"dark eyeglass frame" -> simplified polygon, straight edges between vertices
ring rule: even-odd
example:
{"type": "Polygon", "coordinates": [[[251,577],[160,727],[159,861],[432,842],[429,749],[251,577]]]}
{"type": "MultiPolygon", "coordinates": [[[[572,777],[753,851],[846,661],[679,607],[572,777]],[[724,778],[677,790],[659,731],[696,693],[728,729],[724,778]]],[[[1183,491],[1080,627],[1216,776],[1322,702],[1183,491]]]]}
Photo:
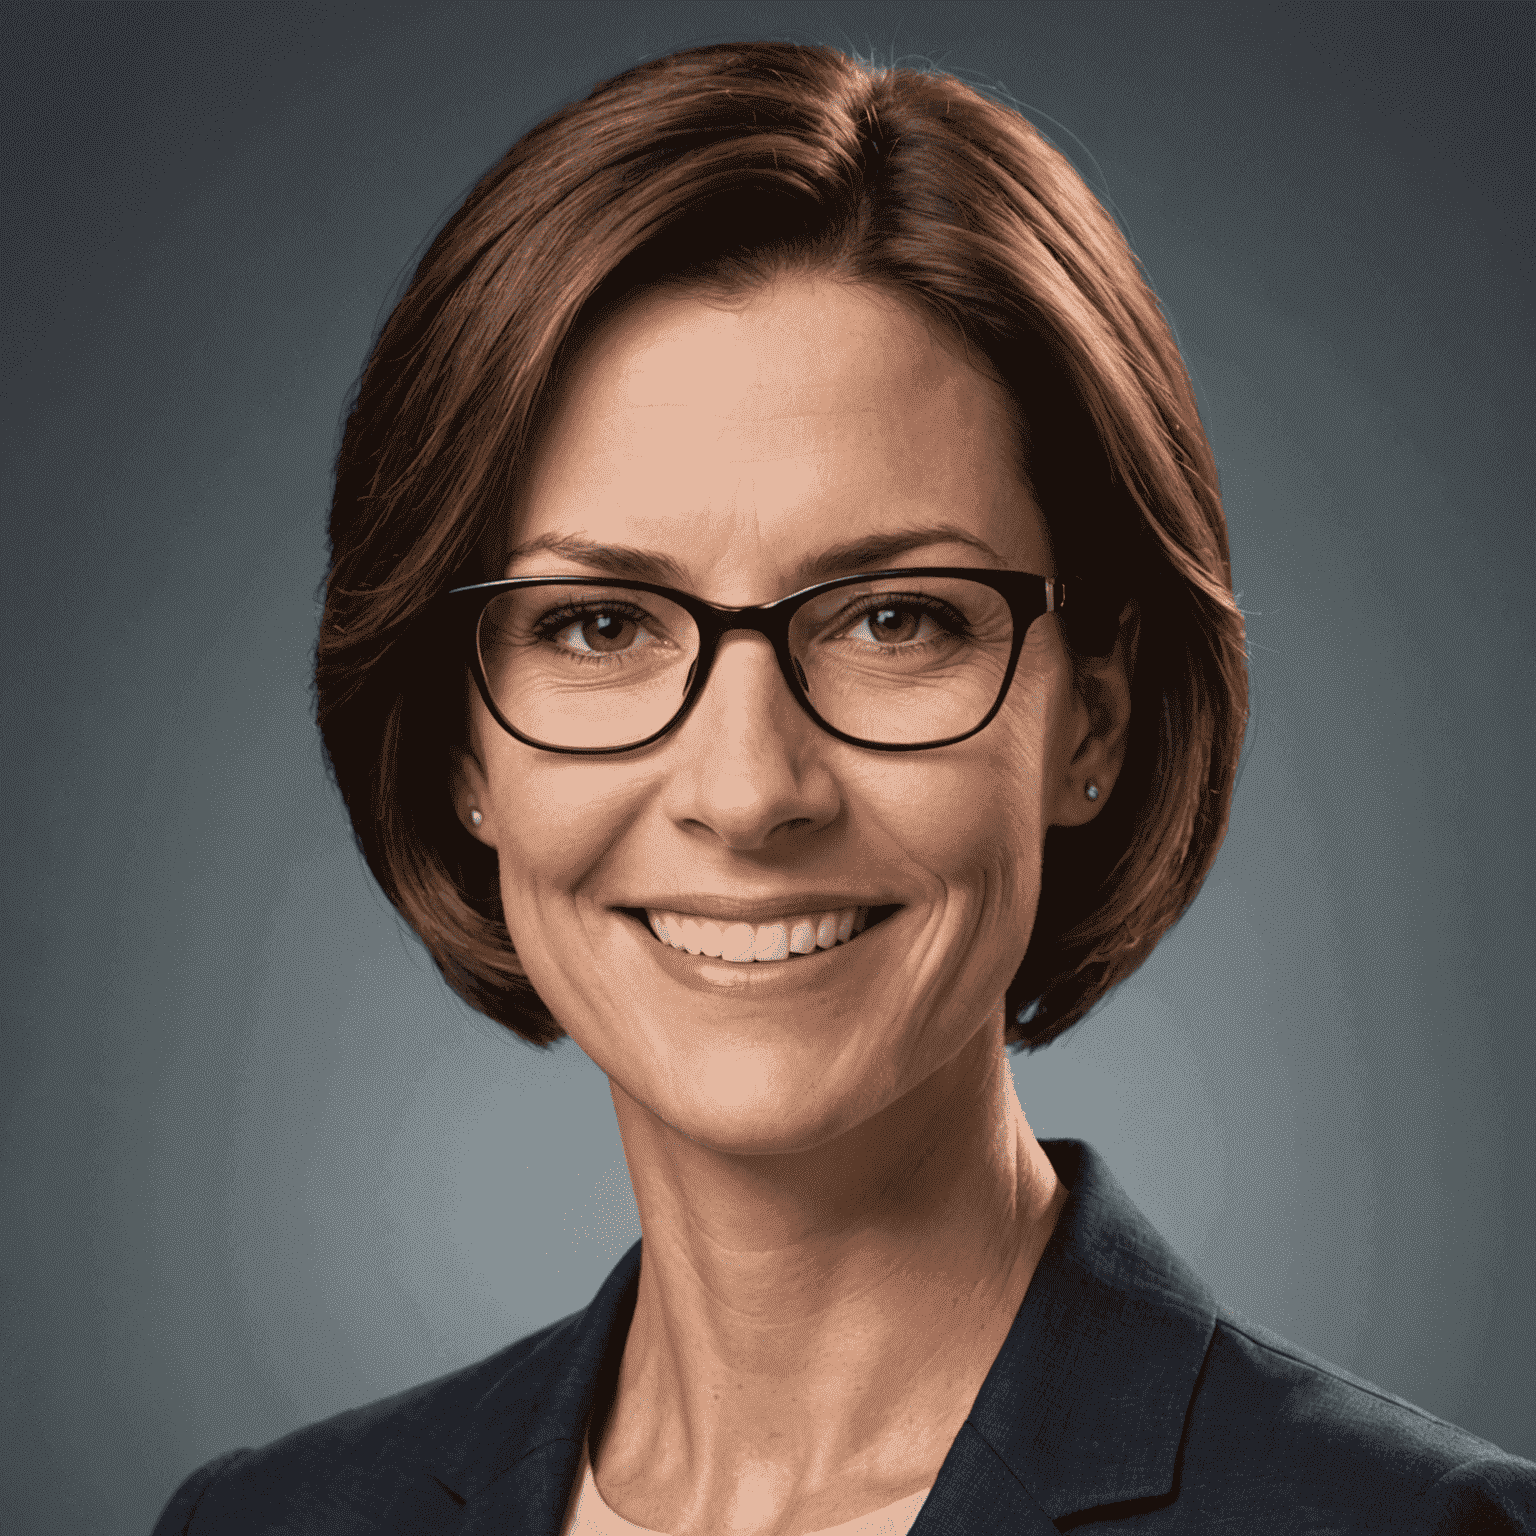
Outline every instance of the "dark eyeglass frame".
{"type": "Polygon", "coordinates": [[[980,732],[995,718],[1009,690],[1028,629],[1037,617],[1064,609],[1067,585],[1063,580],[1020,571],[957,567],[914,567],[865,572],[819,583],[765,604],[733,607],[715,605],[685,591],[643,581],[582,576],[533,576],[504,579],[453,588],[443,596],[455,628],[464,625],[459,642],[467,647],[468,663],[482,699],[500,726],[516,739],[536,749],[569,755],[612,755],[639,750],[666,736],[686,717],[706,689],[721,639],[731,631],[746,630],[764,635],[771,643],[788,689],[812,720],[836,739],[868,750],[894,752],[927,750],[958,743],[980,732]],[[1007,602],[1014,622],[1010,656],[997,699],[980,723],[963,733],[927,742],[893,743],[866,740],[841,731],[823,719],[812,704],[789,645],[790,625],[799,609],[814,598],[843,587],[910,577],[964,578],[992,588],[1007,602]],[[479,653],[478,628],[485,606],[501,592],[536,586],[608,587],[644,591],[664,597],[691,615],[699,633],[699,647],[691,679],[676,713],[658,730],[639,741],[615,747],[565,747],[540,741],[523,733],[504,716],[491,695],[479,653]]]}

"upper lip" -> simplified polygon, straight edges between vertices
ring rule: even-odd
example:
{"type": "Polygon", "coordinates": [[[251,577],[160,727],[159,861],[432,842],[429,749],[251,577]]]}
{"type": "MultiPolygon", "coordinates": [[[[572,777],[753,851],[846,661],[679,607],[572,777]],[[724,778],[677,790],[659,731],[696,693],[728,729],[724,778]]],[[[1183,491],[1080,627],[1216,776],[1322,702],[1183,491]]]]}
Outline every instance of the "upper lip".
{"type": "Polygon", "coordinates": [[[622,905],[645,910],[755,924],[789,916],[814,914],[859,907],[869,908],[896,904],[877,896],[821,892],[798,893],[758,898],[691,892],[644,899],[622,905]]]}

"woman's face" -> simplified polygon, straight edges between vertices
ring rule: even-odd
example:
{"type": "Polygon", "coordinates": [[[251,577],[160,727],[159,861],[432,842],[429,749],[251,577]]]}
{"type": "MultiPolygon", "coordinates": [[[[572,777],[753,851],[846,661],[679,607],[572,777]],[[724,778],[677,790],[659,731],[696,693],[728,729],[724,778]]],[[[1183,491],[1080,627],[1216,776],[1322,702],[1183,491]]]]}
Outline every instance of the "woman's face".
{"type": "MultiPolygon", "coordinates": [[[[1031,625],[1008,697],[991,725],[958,745],[899,754],[843,744],[818,727],[791,697],[766,638],[744,631],[725,637],[703,698],[671,735],[635,753],[584,758],[540,752],[506,734],[474,695],[472,748],[456,792],[461,819],[497,851],[507,925],[527,974],[558,1021],[629,1099],[702,1145],[743,1154],[805,1150],[853,1128],[929,1078],[998,1015],[1034,923],[1045,829],[1089,818],[1088,778],[1107,794],[1117,760],[1113,731],[1077,690],[1056,618],[1031,625]],[[638,914],[669,913],[729,925],[892,905],[895,914],[844,943],[783,959],[739,963],[673,949],[638,914]]],[[[975,565],[1056,576],[1045,521],[1017,467],[1016,439],[1002,391],[901,302],[871,288],[798,276],[728,305],[677,292],[646,297],[599,332],[572,372],[534,460],[505,575],[614,575],[613,564],[581,546],[638,551],[673,574],[652,577],[724,606],[765,603],[809,584],[803,572],[837,547],[891,540],[851,567],[975,565]]]]}

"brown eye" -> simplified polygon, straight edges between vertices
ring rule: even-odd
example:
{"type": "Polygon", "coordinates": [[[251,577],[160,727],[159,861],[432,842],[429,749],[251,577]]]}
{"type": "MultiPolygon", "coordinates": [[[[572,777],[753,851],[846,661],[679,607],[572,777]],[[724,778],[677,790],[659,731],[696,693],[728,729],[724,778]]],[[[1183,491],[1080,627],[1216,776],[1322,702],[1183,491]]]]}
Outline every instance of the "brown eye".
{"type": "Polygon", "coordinates": [[[848,638],[881,647],[890,647],[932,640],[944,631],[924,607],[907,603],[891,603],[867,608],[859,618],[846,632],[848,638]]]}
{"type": "Polygon", "coordinates": [[[913,639],[918,630],[921,616],[909,609],[890,607],[875,610],[867,616],[871,634],[878,640],[897,642],[913,639]]]}
{"type": "Polygon", "coordinates": [[[579,655],[613,655],[632,650],[644,645],[652,638],[636,619],[624,612],[611,609],[595,609],[562,624],[548,626],[545,633],[557,646],[579,655]]]}
{"type": "Polygon", "coordinates": [[[578,629],[586,647],[594,651],[609,651],[621,649],[632,642],[636,629],[634,622],[622,614],[600,613],[587,618],[581,625],[572,627],[578,629]]]}

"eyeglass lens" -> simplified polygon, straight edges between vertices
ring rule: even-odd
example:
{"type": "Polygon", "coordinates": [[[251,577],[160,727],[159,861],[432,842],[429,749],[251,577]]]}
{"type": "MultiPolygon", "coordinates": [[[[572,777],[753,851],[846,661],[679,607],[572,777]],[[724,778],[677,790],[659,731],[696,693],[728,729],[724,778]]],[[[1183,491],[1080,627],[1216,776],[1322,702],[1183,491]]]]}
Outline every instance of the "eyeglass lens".
{"type": "MultiPolygon", "coordinates": [[[[961,578],[905,575],[830,589],[802,604],[790,623],[789,646],[811,706],[830,727],[862,740],[893,745],[934,741],[967,733],[985,719],[1001,693],[1011,652],[1013,618],[1007,601],[988,584],[961,578]]],[[[553,747],[613,749],[645,740],[665,728],[684,703],[700,648],[699,630],[689,612],[659,594],[617,586],[554,585],[516,588],[497,594],[482,611],[476,640],[487,686],[501,713],[523,735],[553,747]]]]}

